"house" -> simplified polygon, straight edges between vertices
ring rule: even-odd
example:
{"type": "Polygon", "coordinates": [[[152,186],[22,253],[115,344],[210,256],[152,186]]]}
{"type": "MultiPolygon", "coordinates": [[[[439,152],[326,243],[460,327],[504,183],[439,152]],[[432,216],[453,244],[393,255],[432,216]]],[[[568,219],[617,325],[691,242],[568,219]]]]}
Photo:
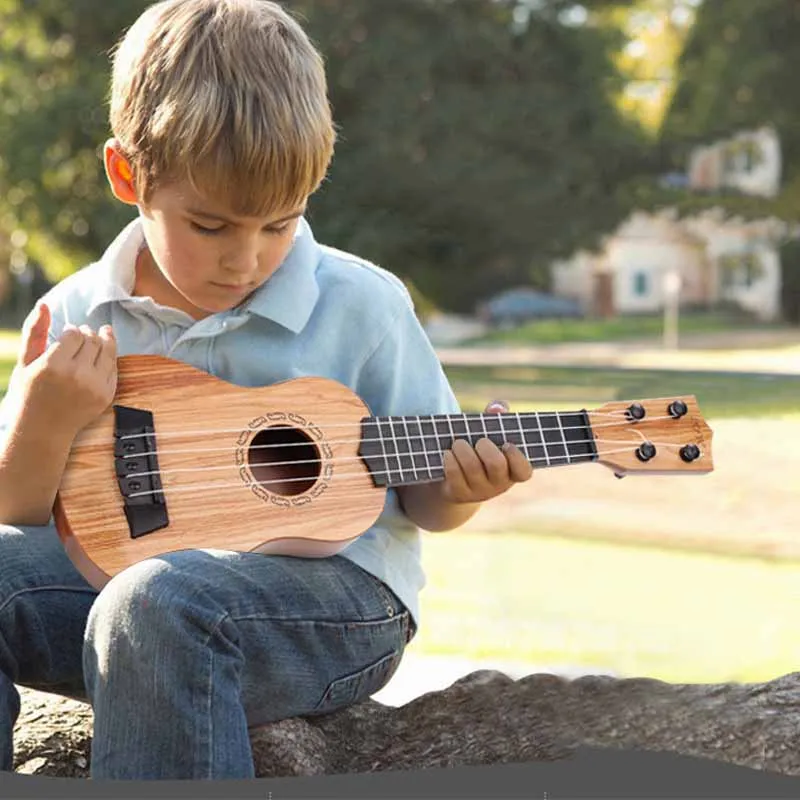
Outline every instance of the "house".
{"type": "MultiPolygon", "coordinates": [[[[720,207],[680,220],[673,208],[653,213],[637,211],[604,240],[598,253],[579,252],[570,258],[551,265],[552,292],[578,300],[587,313],[605,317],[617,314],[656,313],[664,308],[673,292],[677,293],[680,305],[705,309],[722,302],[732,303],[763,320],[774,320],[780,315],[781,271],[778,245],[790,233],[789,226],[777,219],[746,220],[727,217],[720,207]]],[[[697,148],[691,155],[687,184],[690,191],[734,190],[771,197],[779,191],[781,158],[778,138],[770,127],[751,130],[708,147],[697,148]]]]}
{"type": "Polygon", "coordinates": [[[740,132],[735,136],[707,146],[697,148],[690,154],[688,169],[688,186],[695,191],[715,192],[722,190],[735,190],[746,194],[774,198],[780,190],[782,169],[781,147],[777,132],[770,126],[764,126],[756,130],[740,132]]]}

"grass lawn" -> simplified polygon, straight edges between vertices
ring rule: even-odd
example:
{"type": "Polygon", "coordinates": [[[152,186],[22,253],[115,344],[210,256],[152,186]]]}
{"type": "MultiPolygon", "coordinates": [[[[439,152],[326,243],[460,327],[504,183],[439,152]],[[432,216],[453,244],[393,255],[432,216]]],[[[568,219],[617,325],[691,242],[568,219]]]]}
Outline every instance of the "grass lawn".
{"type": "MultiPolygon", "coordinates": [[[[505,343],[511,345],[544,345],[558,343],[589,341],[608,341],[660,337],[663,333],[664,319],[662,314],[649,315],[626,315],[607,320],[593,319],[565,320],[543,320],[527,323],[511,330],[493,330],[464,344],[492,344],[505,343]]],[[[742,325],[742,317],[730,313],[718,312],[683,313],[680,318],[680,335],[714,333],[736,329],[742,325]]],[[[779,324],[759,323],[747,319],[747,328],[775,329],[781,327],[779,324]]]]}
{"type": "Polygon", "coordinates": [[[679,682],[761,681],[794,671],[800,666],[800,634],[795,613],[800,596],[800,565],[577,541],[551,539],[512,532],[501,534],[426,534],[424,550],[428,585],[422,596],[423,623],[413,646],[419,653],[530,662],[539,665],[570,665],[679,682]]]}
{"type": "Polygon", "coordinates": [[[497,368],[453,366],[447,368],[447,373],[465,409],[472,411],[482,410],[488,401],[499,398],[509,400],[515,411],[538,410],[566,410],[577,407],[594,408],[608,401],[695,394],[705,417],[756,417],[800,414],[800,376],[775,377],[714,373],[580,368],[546,368],[510,367],[497,368]]]}

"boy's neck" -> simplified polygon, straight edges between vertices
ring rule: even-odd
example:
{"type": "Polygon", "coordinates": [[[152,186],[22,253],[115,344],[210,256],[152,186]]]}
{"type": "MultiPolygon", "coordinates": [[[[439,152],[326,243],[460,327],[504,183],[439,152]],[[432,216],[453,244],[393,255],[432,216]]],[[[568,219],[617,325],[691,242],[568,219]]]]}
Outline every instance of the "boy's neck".
{"type": "Polygon", "coordinates": [[[157,304],[185,312],[198,321],[210,316],[210,312],[198,308],[192,304],[172,286],[155,263],[148,247],[144,246],[140,251],[135,262],[135,271],[132,295],[136,297],[149,297],[157,304]]]}

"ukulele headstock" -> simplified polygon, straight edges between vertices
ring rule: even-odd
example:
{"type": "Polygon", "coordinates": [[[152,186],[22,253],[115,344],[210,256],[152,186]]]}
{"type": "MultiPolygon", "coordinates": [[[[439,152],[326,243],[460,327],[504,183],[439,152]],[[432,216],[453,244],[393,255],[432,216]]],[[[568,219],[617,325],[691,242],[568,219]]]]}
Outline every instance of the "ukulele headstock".
{"type": "Polygon", "coordinates": [[[587,412],[597,450],[597,460],[610,468],[619,476],[638,473],[683,474],[709,473],[714,469],[711,443],[713,432],[701,414],[695,396],[684,396],[633,401],[610,402],[592,411],[587,412]]]}

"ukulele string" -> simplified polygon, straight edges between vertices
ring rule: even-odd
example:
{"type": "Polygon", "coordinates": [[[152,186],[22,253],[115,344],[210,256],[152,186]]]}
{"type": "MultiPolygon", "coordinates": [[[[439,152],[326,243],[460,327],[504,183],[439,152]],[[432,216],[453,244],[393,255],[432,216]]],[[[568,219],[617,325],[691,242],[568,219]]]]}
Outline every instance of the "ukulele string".
{"type": "MultiPolygon", "coordinates": [[[[171,487],[166,487],[171,495],[180,492],[190,492],[203,491],[207,489],[240,489],[252,486],[269,486],[276,484],[307,482],[315,479],[311,477],[304,477],[300,478],[278,478],[266,481],[254,481],[244,484],[240,481],[236,483],[221,483],[191,484],[187,486],[171,487]]],[[[364,479],[364,474],[357,472],[346,472],[336,476],[338,483],[344,483],[345,479],[352,483],[361,483],[364,479]]],[[[375,476],[387,476],[391,479],[392,475],[399,475],[401,482],[404,478],[399,470],[378,470],[369,474],[375,476]]],[[[135,492],[128,495],[129,500],[138,497],[148,497],[155,494],[163,494],[164,488],[146,492],[135,492]]],[[[422,483],[428,483],[444,479],[444,472],[441,476],[435,477],[431,474],[427,480],[421,480],[415,475],[415,482],[422,483]]],[[[628,447],[617,450],[611,450],[603,455],[610,455],[617,453],[628,453],[628,447]]],[[[581,463],[581,461],[571,462],[567,461],[562,466],[569,466],[581,463]]],[[[404,470],[405,473],[413,470],[404,470]]]]}
{"type": "MultiPolygon", "coordinates": [[[[376,425],[381,431],[386,423],[390,425],[412,420],[421,429],[422,421],[452,424],[454,420],[461,420],[468,426],[468,422],[480,422],[485,427],[487,420],[499,419],[509,421],[513,418],[521,425],[523,418],[527,421],[533,420],[537,423],[535,428],[521,428],[518,432],[540,431],[542,418],[548,415],[553,416],[579,415],[585,413],[593,417],[604,417],[619,421],[595,424],[591,428],[614,427],[632,423],[624,409],[616,412],[585,412],[580,411],[560,412],[516,412],[500,414],[462,414],[387,416],[364,417],[364,420],[376,425]]],[[[242,434],[243,427],[234,428],[203,430],[159,431],[137,434],[127,434],[119,437],[119,441],[130,441],[154,436],[159,439],[210,436],[225,434],[242,434]]],[[[338,428],[354,428],[354,422],[325,424],[323,429],[328,430],[338,428]]],[[[278,424],[293,421],[285,415],[280,419],[271,419],[263,418],[265,424],[270,423],[278,424]]],[[[106,440],[91,440],[79,443],[82,446],[105,446],[106,440]]],[[[647,418],[646,423],[673,419],[670,415],[647,418]]],[[[297,423],[299,427],[319,428],[313,423],[297,423]]],[[[562,428],[566,430],[586,427],[586,425],[562,428]]],[[[560,427],[542,429],[546,431],[560,431],[560,427]]],[[[466,433],[476,433],[471,430],[466,433]]],[[[503,431],[493,431],[498,434],[503,431]]]]}
{"type": "MultiPolygon", "coordinates": [[[[195,491],[209,489],[242,487],[242,482],[235,483],[191,484],[186,486],[172,487],[167,483],[161,490],[155,490],[130,493],[129,498],[145,497],[168,490],[170,494],[177,492],[195,491]]],[[[398,475],[403,482],[405,473],[414,474],[414,481],[419,481],[418,472],[428,472],[430,481],[441,479],[433,477],[433,470],[444,470],[443,466],[426,466],[402,468],[398,459],[398,468],[379,471],[370,471],[369,474],[375,476],[387,476],[398,475]]],[[[243,468],[228,464],[214,467],[183,468],[163,471],[168,475],[179,473],[239,470],[243,468]]],[[[281,478],[263,481],[256,480],[251,483],[262,486],[299,482],[316,481],[318,477],[311,475],[292,478],[281,478]]],[[[582,454],[572,457],[566,454],[566,462],[560,465],[566,466],[589,462],[595,459],[589,454],[582,454]]],[[[301,461],[293,461],[263,465],[269,467],[304,464],[321,464],[320,459],[301,461]]],[[[565,456],[528,458],[533,467],[538,463],[552,466],[552,461],[565,456]]],[[[362,462],[361,458],[356,456],[333,459],[327,463],[362,462]]],[[[338,482],[343,479],[364,478],[363,473],[344,473],[336,476],[338,482]]],[[[616,449],[602,451],[603,456],[630,452],[629,446],[616,449]]],[[[157,471],[127,475],[126,479],[139,478],[161,474],[157,471]]],[[[679,446],[672,443],[655,443],[659,447],[677,450],[679,446]]],[[[426,453],[418,452],[412,455],[442,455],[444,451],[427,451],[426,453]]],[[[618,441],[605,442],[617,445],[626,443],[618,441]]],[[[637,440],[627,444],[638,444],[637,440]]],[[[387,466],[390,459],[386,458],[387,466]]],[[[603,440],[597,440],[601,445],[603,440]]]]}
{"type": "MultiPolygon", "coordinates": [[[[436,432],[411,436],[406,425],[407,436],[390,435],[382,437],[332,440],[324,442],[330,446],[354,445],[364,443],[407,443],[434,438],[438,441],[441,436],[449,435],[436,432]]],[[[587,425],[580,426],[564,426],[556,428],[522,428],[518,430],[470,431],[460,433],[452,431],[453,440],[467,437],[468,435],[487,438],[493,435],[509,436],[532,433],[541,434],[586,430],[587,425]]],[[[124,460],[152,456],[187,455],[211,453],[230,452],[231,446],[213,448],[159,449],[125,455],[124,460]]],[[[314,441],[250,445],[247,450],[266,450],[279,448],[306,447],[313,445],[314,441]]],[[[591,426],[593,430],[631,426],[630,420],[622,422],[606,423],[591,426]]],[[[214,433],[225,433],[229,431],[204,431],[184,434],[188,436],[210,435],[214,433]]],[[[138,434],[119,438],[124,439],[143,438],[149,436],[162,437],[158,434],[138,434]]],[[[567,445],[589,443],[594,439],[566,441],[567,445]]],[[[523,448],[532,447],[537,443],[514,443],[523,448]]],[[[652,418],[652,421],[672,420],[673,417],[652,418]]],[[[348,426],[326,426],[326,430],[331,427],[347,427],[354,428],[352,424],[348,426]]],[[[558,442],[545,442],[552,445],[562,444],[558,442]]],[[[80,447],[87,447],[91,445],[82,443],[80,447]]]]}

